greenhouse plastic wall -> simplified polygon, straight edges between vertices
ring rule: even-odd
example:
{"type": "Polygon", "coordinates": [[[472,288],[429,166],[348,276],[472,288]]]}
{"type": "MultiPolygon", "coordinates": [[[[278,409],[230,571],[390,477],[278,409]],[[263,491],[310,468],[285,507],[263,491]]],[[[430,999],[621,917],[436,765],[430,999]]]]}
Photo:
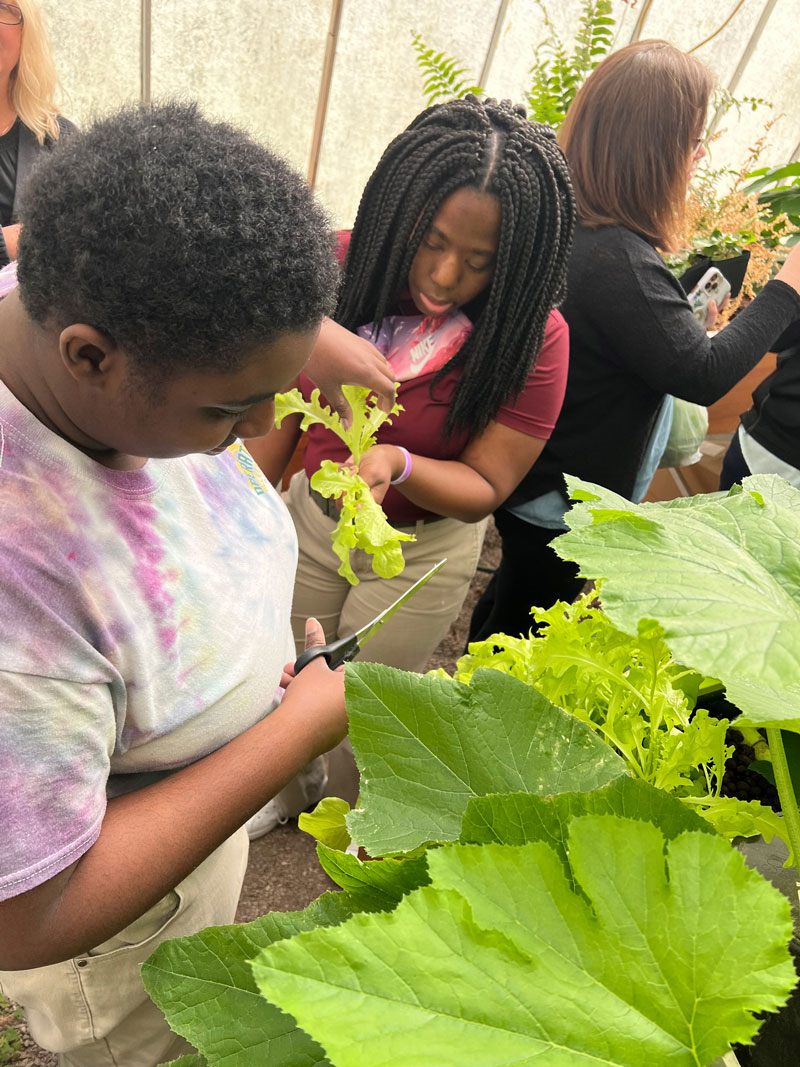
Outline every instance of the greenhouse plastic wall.
{"type": "MultiPolygon", "coordinates": [[[[535,47],[550,35],[538,0],[466,0],[444,5],[425,0],[85,0],[78,6],[44,0],[57,65],[65,93],[64,113],[79,124],[131,100],[177,96],[197,99],[208,115],[239,122],[308,175],[314,173],[316,190],[338,225],[352,223],[362,187],[387,142],[425,105],[412,45],[412,32],[419,32],[426,43],[459,58],[491,95],[523,102],[535,47]],[[328,83],[324,77],[326,50],[333,62],[328,83]]],[[[641,0],[634,5],[614,0],[615,48],[644,37],[664,37],[683,49],[692,49],[714,71],[719,84],[738,96],[768,99],[774,107],[729,112],[715,124],[720,135],[712,146],[714,165],[739,169],[768,120],[778,115],[759,165],[779,165],[800,155],[800,65],[795,62],[800,0],[641,0]]],[[[567,45],[572,41],[580,17],[581,0],[543,0],[552,23],[567,45]]]]}

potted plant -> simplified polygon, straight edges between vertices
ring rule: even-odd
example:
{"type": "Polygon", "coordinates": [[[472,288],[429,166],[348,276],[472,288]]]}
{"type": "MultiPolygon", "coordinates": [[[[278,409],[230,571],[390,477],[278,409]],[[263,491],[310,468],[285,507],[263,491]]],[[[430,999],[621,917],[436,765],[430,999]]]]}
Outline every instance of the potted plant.
{"type": "Polygon", "coordinates": [[[365,775],[361,806],[348,816],[348,826],[378,859],[365,860],[320,843],[320,861],[343,891],[326,895],[300,914],[272,914],[243,927],[218,928],[162,945],[142,970],[147,987],[172,1024],[200,1049],[207,1064],[353,1064],[374,1063],[500,1064],[549,1055],[551,1063],[709,1064],[734,1040],[747,1041],[759,1026],[751,1012],[779,1007],[796,979],[785,947],[790,932],[789,905],[704,822],[672,796],[628,775],[623,761],[588,726],[555,708],[524,683],[493,670],[478,671],[470,685],[363,664],[348,669],[348,697],[353,717],[353,741],[365,775]]]}
{"type": "Polygon", "coordinates": [[[740,171],[732,177],[729,173],[708,168],[698,174],[690,187],[686,210],[684,247],[678,252],[665,256],[667,263],[688,293],[710,266],[717,267],[731,284],[731,304],[724,314],[727,320],[744,300],[751,299],[775,273],[785,257],[787,247],[799,226],[784,212],[779,198],[772,204],[759,198],[758,189],[751,187],[752,167],[764,150],[768,133],[772,123],[768,123],[762,136],[755,144],[740,171]]]}
{"type": "MultiPolygon", "coordinates": [[[[794,650],[800,622],[800,511],[800,493],[776,476],[749,477],[726,496],[714,494],[657,505],[636,506],[599,487],[572,482],[573,494],[585,501],[571,513],[572,531],[553,544],[560,555],[578,560],[586,573],[610,576],[603,586],[603,605],[617,624],[626,628],[642,616],[657,619],[664,641],[677,658],[723,680],[732,703],[742,711],[735,724],[753,735],[755,727],[766,734],[773,777],[778,790],[790,857],[787,866],[800,855],[800,820],[794,783],[799,777],[797,759],[800,724],[800,695],[794,650]],[[657,581],[653,581],[653,566],[657,559],[657,581]]],[[[767,1025],[752,1062],[765,1067],[794,1063],[800,1029],[800,1003],[796,994],[790,1007],[767,1025]]],[[[774,882],[780,880],[791,901],[798,927],[797,867],[779,871],[773,854],[766,853],[763,869],[774,882]]],[[[796,939],[794,954],[800,956],[796,939]]]]}

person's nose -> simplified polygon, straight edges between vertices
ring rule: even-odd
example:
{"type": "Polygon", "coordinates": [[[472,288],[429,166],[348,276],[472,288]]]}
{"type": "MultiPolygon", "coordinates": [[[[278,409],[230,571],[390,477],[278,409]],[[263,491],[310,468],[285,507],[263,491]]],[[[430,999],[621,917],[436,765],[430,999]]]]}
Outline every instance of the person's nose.
{"type": "Polygon", "coordinates": [[[233,431],[237,437],[244,440],[264,436],[270,432],[274,424],[274,412],[275,408],[274,399],[269,399],[251,407],[244,416],[235,426],[233,431]]]}
{"type": "Polygon", "coordinates": [[[431,271],[431,279],[434,284],[441,294],[446,294],[456,288],[460,280],[461,274],[460,262],[456,254],[450,252],[437,256],[431,271]]]}

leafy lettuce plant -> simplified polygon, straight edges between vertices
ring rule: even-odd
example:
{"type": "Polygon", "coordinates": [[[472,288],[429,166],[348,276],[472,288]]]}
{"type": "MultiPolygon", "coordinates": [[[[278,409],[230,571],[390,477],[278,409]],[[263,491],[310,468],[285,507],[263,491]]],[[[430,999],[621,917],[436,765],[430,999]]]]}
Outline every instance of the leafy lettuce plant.
{"type": "Polygon", "coordinates": [[[658,628],[641,625],[635,637],[616,628],[595,600],[602,597],[602,582],[595,591],[572,604],[558,603],[546,611],[532,609],[533,618],[544,625],[540,637],[516,638],[498,633],[470,646],[469,653],[458,661],[455,679],[468,682],[475,670],[485,667],[507,672],[537,689],[553,703],[590,725],[624,758],[632,774],[674,794],[708,820],[719,832],[728,837],[762,835],[768,840],[784,833],[783,821],[765,804],[720,795],[725,762],[733,750],[724,742],[729,721],[716,719],[695,705],[703,676],[674,662],[658,628]]]}
{"type": "Polygon", "coordinates": [[[357,472],[358,464],[375,441],[375,435],[381,425],[403,409],[397,402],[388,413],[378,408],[375,396],[366,388],[344,385],[343,392],[352,409],[352,424],[346,428],[337,413],[320,403],[319,390],[315,389],[307,402],[297,388],[275,397],[275,423],[277,427],[288,414],[302,414],[301,429],[305,430],[314,423],[320,423],[337,435],[349,449],[355,469],[326,460],[312,476],[310,486],[324,497],[342,500],[339,522],[331,535],[333,550],[341,561],[338,573],[355,586],[359,581],[350,564],[350,552],[354,549],[361,549],[373,556],[372,569],[382,578],[392,578],[402,572],[404,564],[400,542],[415,540],[415,536],[393,529],[366,483],[357,472]]]}
{"type": "Polygon", "coordinates": [[[625,632],[658,626],[661,638],[677,659],[723,681],[729,698],[742,712],[735,725],[765,727],[791,853],[800,857],[800,816],[780,731],[800,732],[800,677],[797,666],[797,650],[800,645],[800,492],[776,476],[753,476],[727,494],[708,494],[657,504],[636,505],[599,486],[568,478],[572,496],[579,502],[566,517],[572,531],[555,540],[554,549],[565,558],[578,561],[585,575],[603,579],[602,601],[609,618],[625,632]]]}
{"type": "Polygon", "coordinates": [[[494,1067],[535,1062],[552,1067],[700,1067],[753,1036],[759,1025],[752,1013],[782,1006],[796,979],[787,948],[791,924],[788,902],[699,817],[669,794],[629,775],[625,763],[590,726],[553,705],[528,685],[497,670],[477,670],[469,685],[365,663],[346,667],[346,690],[353,746],[363,779],[360,807],[345,816],[348,833],[376,859],[361,860],[338,847],[318,846],[320,861],[342,891],[324,895],[301,913],[271,914],[244,926],[216,928],[163,944],[143,967],[145,985],[172,1025],[199,1049],[200,1058],[181,1067],[242,1067],[434,1063],[446,1067],[474,1063],[494,1067]]]}

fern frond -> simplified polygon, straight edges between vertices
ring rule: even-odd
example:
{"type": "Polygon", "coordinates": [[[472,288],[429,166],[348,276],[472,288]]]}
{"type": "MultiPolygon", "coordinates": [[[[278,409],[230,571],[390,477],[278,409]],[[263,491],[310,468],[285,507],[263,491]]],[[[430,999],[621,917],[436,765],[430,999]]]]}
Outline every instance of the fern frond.
{"type": "Polygon", "coordinates": [[[420,34],[412,31],[412,46],[417,53],[416,62],[423,79],[422,91],[429,106],[438,101],[462,98],[469,94],[482,95],[485,91],[474,83],[474,79],[467,67],[461,65],[461,61],[449,56],[443,51],[436,52],[433,48],[427,47],[420,34]]]}
{"type": "Polygon", "coordinates": [[[579,25],[572,53],[568,51],[558,34],[542,0],[536,0],[551,35],[536,48],[531,69],[531,87],[527,95],[529,115],[532,120],[549,123],[557,128],[562,124],[567,111],[584,80],[612,47],[614,22],[611,0],[583,0],[579,25]]]}

